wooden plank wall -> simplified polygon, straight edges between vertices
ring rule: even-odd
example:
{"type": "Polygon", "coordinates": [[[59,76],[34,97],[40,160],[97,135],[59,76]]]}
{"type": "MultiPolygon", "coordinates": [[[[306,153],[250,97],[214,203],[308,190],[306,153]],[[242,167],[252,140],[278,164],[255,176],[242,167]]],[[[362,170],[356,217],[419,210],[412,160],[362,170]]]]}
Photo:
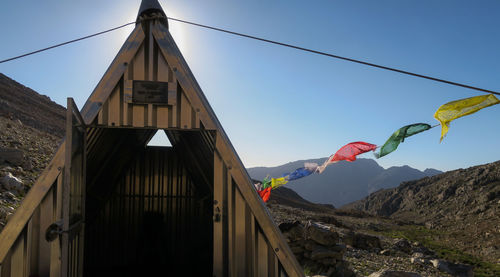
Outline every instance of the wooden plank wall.
{"type": "Polygon", "coordinates": [[[214,155],[214,214],[220,210],[221,216],[219,221],[215,220],[214,225],[214,276],[218,277],[229,276],[263,276],[270,277],[287,276],[267,238],[241,193],[231,174],[231,170],[222,160],[217,151],[214,155]]]}
{"type": "Polygon", "coordinates": [[[189,129],[196,129],[200,128],[200,122],[199,109],[194,109],[189,99],[179,85],[171,68],[161,53],[159,55],[158,46],[151,34],[144,41],[137,53],[128,65],[123,77],[116,86],[110,96],[104,103],[98,115],[96,124],[101,126],[118,127],[174,128],[189,129]],[[132,90],[133,80],[168,82],[168,105],[162,104],[136,104],[132,103],[132,90]]]}
{"type": "Polygon", "coordinates": [[[59,238],[49,243],[45,238],[46,229],[59,218],[61,217],[62,204],[60,200],[62,185],[62,174],[60,174],[40,204],[36,209],[32,216],[20,234],[4,260],[0,262],[0,277],[47,276],[59,276],[60,262],[60,255],[59,238]]]}

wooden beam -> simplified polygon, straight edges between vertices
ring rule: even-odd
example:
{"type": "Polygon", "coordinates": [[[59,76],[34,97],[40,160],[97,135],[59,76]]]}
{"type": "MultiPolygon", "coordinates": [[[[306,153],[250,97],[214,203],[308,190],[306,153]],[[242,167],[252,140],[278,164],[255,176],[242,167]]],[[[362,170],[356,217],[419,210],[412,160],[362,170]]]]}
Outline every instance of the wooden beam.
{"type": "Polygon", "coordinates": [[[214,219],[213,223],[214,227],[213,236],[213,276],[218,277],[222,277],[224,270],[224,258],[223,239],[224,241],[223,232],[223,225],[225,222],[223,215],[223,209],[227,208],[223,206],[223,195],[224,183],[223,185],[224,175],[223,164],[221,159],[218,154],[214,152],[214,211],[214,219]]]}
{"type": "MultiPolygon", "coordinates": [[[[63,223],[62,227],[64,231],[69,229],[70,205],[70,200],[72,164],[73,140],[73,116],[74,112],[73,101],[71,98],[67,98],[66,125],[66,137],[67,142],[65,146],[65,152],[64,175],[62,195],[62,213],[63,223]]],[[[61,271],[65,277],[67,273],[69,265],[69,236],[68,232],[63,232],[62,237],[61,271]]]]}
{"type": "Polygon", "coordinates": [[[203,94],[201,89],[195,79],[180,51],[177,47],[167,28],[161,24],[154,24],[153,29],[153,34],[158,44],[161,53],[162,53],[168,64],[171,68],[175,77],[180,84],[193,107],[196,111],[200,110],[200,118],[206,129],[212,130],[216,129],[215,118],[211,118],[211,115],[214,114],[208,102],[203,94]]]}
{"type": "Polygon", "coordinates": [[[128,38],[124,44],[100,81],[83,107],[81,111],[82,116],[85,120],[85,124],[90,124],[96,117],[101,107],[113,91],[140,47],[145,37],[145,35],[140,24],[138,24],[128,38]]]}

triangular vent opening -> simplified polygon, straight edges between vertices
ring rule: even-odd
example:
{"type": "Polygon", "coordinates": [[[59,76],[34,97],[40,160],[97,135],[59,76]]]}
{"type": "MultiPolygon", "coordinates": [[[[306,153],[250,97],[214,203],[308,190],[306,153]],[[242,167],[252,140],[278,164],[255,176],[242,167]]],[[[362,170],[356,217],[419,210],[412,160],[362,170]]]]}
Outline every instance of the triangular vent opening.
{"type": "Polygon", "coordinates": [[[150,146],[159,147],[172,147],[172,144],[168,138],[166,134],[163,130],[158,130],[155,134],[150,140],[147,145],[147,147],[152,147],[150,146]]]}

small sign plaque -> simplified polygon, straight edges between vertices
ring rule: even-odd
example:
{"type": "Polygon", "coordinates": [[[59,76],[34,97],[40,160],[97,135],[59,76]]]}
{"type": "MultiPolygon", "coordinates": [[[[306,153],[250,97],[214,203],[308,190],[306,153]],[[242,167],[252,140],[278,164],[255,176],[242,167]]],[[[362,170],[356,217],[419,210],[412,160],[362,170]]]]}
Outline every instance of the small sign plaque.
{"type": "Polygon", "coordinates": [[[133,80],[132,98],[132,102],[139,104],[161,104],[168,105],[168,82],[144,81],[139,81],[133,80]]]}

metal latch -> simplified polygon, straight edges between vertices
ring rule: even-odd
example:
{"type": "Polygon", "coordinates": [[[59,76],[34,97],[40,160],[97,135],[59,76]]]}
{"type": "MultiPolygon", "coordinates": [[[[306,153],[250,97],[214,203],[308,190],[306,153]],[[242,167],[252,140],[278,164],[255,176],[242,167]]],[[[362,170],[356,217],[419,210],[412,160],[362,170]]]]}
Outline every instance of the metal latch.
{"type": "Polygon", "coordinates": [[[68,233],[73,231],[73,230],[78,228],[83,222],[83,221],[80,216],[74,216],[70,221],[71,224],[67,230],[63,230],[63,219],[59,220],[52,224],[48,227],[45,233],[45,239],[49,242],[53,241],[54,240],[64,233],[68,233]]]}
{"type": "Polygon", "coordinates": [[[59,235],[63,233],[62,227],[63,225],[62,219],[50,225],[47,229],[45,233],[45,238],[47,242],[51,242],[56,239],[59,235]]]}

